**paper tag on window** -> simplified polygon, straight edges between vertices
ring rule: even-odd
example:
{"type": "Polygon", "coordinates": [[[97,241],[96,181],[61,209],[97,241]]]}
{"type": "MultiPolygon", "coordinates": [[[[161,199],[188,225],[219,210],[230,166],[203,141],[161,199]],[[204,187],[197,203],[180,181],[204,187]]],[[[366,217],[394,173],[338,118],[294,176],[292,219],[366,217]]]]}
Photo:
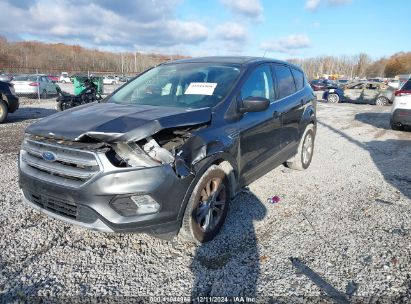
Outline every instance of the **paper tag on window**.
{"type": "Polygon", "coordinates": [[[184,93],[184,94],[191,95],[212,95],[217,85],[217,83],[210,83],[196,82],[192,82],[187,88],[184,93]]]}
{"type": "Polygon", "coordinates": [[[330,89],[329,92],[331,93],[335,92],[335,89],[330,89]]]}

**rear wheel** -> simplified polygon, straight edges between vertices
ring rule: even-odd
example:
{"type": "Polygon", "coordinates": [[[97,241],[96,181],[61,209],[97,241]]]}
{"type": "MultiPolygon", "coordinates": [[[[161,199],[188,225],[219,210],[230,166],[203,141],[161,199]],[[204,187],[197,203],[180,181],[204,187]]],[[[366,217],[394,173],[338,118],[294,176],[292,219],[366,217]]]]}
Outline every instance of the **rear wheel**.
{"type": "Polygon", "coordinates": [[[384,106],[388,104],[388,99],[384,97],[378,97],[376,100],[375,104],[379,106],[384,106]]]}
{"type": "Polygon", "coordinates": [[[0,124],[4,122],[6,120],[8,113],[8,108],[6,104],[3,100],[0,99],[0,124]]]}
{"type": "Polygon", "coordinates": [[[47,99],[48,98],[48,94],[46,90],[47,89],[44,89],[41,94],[40,97],[42,99],[47,99]]]}
{"type": "Polygon", "coordinates": [[[285,165],[289,168],[296,170],[304,170],[308,168],[311,162],[313,156],[314,148],[314,143],[315,137],[313,124],[309,124],[306,128],[301,140],[298,148],[297,153],[294,157],[286,162],[285,165]]]}
{"type": "Polygon", "coordinates": [[[334,93],[330,93],[332,94],[328,94],[327,99],[328,102],[331,103],[339,103],[340,99],[339,95],[334,93]]]}
{"type": "Polygon", "coordinates": [[[206,242],[212,240],[219,232],[225,220],[229,206],[230,198],[228,180],[224,172],[219,166],[212,165],[201,177],[194,188],[188,202],[184,216],[180,233],[183,239],[193,242],[200,243],[206,242]]]}

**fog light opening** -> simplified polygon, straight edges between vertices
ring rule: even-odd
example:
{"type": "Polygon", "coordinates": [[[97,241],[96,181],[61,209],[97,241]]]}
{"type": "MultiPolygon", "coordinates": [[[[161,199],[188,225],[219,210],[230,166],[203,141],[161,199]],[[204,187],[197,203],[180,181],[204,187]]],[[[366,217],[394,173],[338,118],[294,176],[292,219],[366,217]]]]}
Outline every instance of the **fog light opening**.
{"type": "Polygon", "coordinates": [[[141,215],[157,213],[160,209],[160,205],[153,199],[150,196],[146,195],[141,195],[137,196],[132,196],[130,197],[132,201],[136,204],[137,208],[137,214],[141,215]]]}

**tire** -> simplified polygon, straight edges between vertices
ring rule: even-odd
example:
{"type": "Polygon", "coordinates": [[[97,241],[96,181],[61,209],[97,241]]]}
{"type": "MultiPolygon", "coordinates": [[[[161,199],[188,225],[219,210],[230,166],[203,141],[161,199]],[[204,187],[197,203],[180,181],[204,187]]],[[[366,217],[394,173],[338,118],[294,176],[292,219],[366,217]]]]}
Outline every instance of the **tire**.
{"type": "Polygon", "coordinates": [[[301,171],[307,169],[310,165],[312,158],[314,150],[315,133],[314,132],[314,125],[310,123],[306,128],[302,137],[300,143],[298,147],[297,154],[291,159],[286,162],[286,167],[292,169],[301,171]]]}
{"type": "Polygon", "coordinates": [[[382,106],[384,106],[388,104],[389,103],[387,98],[380,96],[382,97],[378,97],[376,100],[375,105],[382,106]]]}
{"type": "Polygon", "coordinates": [[[217,235],[225,221],[230,201],[230,196],[229,185],[227,177],[222,169],[216,165],[209,167],[198,181],[191,194],[187,204],[179,235],[186,241],[197,243],[202,243],[210,241],[217,235]],[[209,225],[207,228],[207,222],[209,225]]]}
{"type": "Polygon", "coordinates": [[[40,97],[42,99],[47,99],[48,97],[48,95],[46,89],[44,89],[41,94],[40,97]]]}
{"type": "Polygon", "coordinates": [[[339,95],[334,93],[330,93],[332,94],[328,94],[327,99],[328,102],[331,103],[339,103],[340,99],[339,95]]]}
{"type": "Polygon", "coordinates": [[[7,105],[4,101],[0,99],[0,124],[6,121],[8,114],[8,109],[7,105]]]}
{"type": "Polygon", "coordinates": [[[65,102],[64,104],[64,102],[60,100],[61,101],[57,101],[56,106],[56,110],[59,111],[63,111],[70,108],[71,107],[67,107],[66,104],[65,102]]]}
{"type": "Polygon", "coordinates": [[[403,126],[396,124],[391,120],[390,121],[390,125],[391,129],[395,131],[399,131],[403,130],[403,126]]]}

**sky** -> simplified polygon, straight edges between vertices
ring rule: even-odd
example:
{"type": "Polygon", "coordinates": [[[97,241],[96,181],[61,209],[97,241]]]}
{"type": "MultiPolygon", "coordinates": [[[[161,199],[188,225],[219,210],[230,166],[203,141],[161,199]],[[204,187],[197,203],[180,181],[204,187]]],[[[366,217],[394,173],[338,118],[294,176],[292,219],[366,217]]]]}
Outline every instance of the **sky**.
{"type": "Polygon", "coordinates": [[[0,35],[12,41],[25,40],[36,40],[44,42],[74,44],[108,51],[174,54],[193,56],[234,55],[261,56],[283,59],[312,57],[322,55],[354,55],[363,52],[376,59],[402,51],[411,51],[411,37],[408,30],[411,7],[411,0],[290,0],[286,1],[264,0],[75,0],[0,0],[0,35]]]}

